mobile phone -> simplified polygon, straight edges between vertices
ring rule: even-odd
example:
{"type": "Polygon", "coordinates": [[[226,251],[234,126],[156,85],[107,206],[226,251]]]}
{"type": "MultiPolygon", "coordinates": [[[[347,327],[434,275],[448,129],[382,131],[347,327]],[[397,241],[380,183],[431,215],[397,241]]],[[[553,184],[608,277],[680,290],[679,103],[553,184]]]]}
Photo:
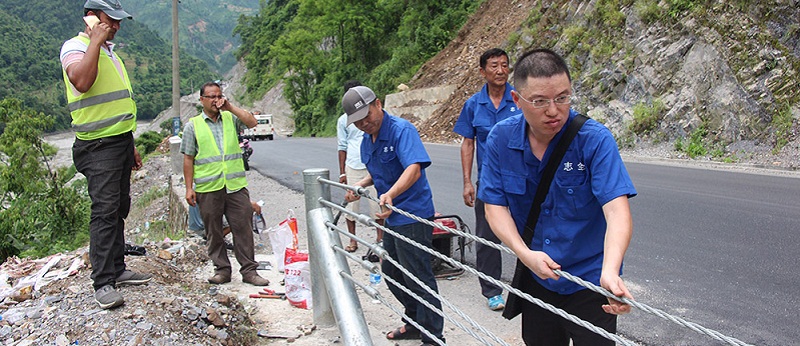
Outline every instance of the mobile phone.
{"type": "Polygon", "coordinates": [[[84,16],[83,19],[87,26],[91,29],[98,23],[100,22],[99,18],[97,16],[93,15],[87,15],[89,16],[84,16]]]}

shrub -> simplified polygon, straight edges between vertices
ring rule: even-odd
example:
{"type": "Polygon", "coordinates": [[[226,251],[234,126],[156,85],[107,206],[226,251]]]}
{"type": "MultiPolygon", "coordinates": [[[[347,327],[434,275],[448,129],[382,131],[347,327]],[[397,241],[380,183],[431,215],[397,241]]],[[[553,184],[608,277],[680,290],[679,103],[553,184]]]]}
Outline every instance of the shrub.
{"type": "Polygon", "coordinates": [[[139,154],[143,157],[152,152],[156,150],[163,140],[164,136],[154,131],[149,131],[140,135],[136,140],[137,151],[139,149],[139,154]]]}
{"type": "Polygon", "coordinates": [[[666,109],[665,104],[659,99],[652,101],[652,105],[648,105],[643,102],[637,103],[633,108],[633,120],[629,127],[631,131],[639,135],[645,135],[651,133],[657,127],[661,120],[666,109]]]}

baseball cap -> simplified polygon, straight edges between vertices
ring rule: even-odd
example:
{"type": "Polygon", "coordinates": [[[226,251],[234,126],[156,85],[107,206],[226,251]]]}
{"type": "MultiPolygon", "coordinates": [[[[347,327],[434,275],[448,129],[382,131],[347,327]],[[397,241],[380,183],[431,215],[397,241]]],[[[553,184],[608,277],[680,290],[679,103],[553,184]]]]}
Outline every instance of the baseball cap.
{"type": "Polygon", "coordinates": [[[131,15],[125,11],[123,9],[119,0],[87,0],[84,5],[84,9],[95,9],[100,10],[107,14],[110,17],[116,20],[121,20],[125,18],[132,19],[131,15]]]}
{"type": "Polygon", "coordinates": [[[376,98],[375,94],[370,88],[363,86],[357,86],[348,90],[345,94],[342,100],[342,105],[347,115],[347,125],[351,124],[364,118],[368,115],[369,109],[369,104],[373,102],[376,98]]]}

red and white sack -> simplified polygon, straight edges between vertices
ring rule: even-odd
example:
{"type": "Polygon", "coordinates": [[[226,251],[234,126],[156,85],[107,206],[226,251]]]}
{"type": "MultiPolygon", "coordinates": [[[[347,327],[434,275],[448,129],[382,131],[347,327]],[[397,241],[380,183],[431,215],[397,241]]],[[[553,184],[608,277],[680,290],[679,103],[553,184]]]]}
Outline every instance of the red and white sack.
{"type": "Polygon", "coordinates": [[[289,212],[286,219],[282,221],[276,226],[272,227],[265,231],[268,235],[277,265],[278,272],[284,272],[285,256],[285,249],[290,248],[297,251],[298,245],[298,241],[297,234],[298,230],[297,223],[293,210],[289,208],[289,212]]]}
{"type": "Polygon", "coordinates": [[[312,285],[311,280],[310,266],[308,260],[308,254],[304,252],[300,252],[291,248],[286,248],[284,270],[285,276],[284,280],[286,297],[290,304],[296,307],[304,309],[312,309],[312,293],[311,289],[312,285]]]}

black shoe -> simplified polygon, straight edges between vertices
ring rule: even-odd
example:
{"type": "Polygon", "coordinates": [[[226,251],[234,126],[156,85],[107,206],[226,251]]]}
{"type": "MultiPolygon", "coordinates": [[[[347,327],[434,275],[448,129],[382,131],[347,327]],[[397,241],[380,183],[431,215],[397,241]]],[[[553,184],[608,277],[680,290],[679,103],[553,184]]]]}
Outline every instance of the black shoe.
{"type": "Polygon", "coordinates": [[[234,246],[230,241],[229,243],[226,239],[226,241],[224,241],[226,249],[229,250],[234,250],[234,246]]]}
{"type": "Polygon", "coordinates": [[[146,254],[146,250],[145,248],[141,246],[133,245],[126,243],[124,247],[125,248],[124,253],[125,255],[129,255],[142,256],[146,254]]]}

